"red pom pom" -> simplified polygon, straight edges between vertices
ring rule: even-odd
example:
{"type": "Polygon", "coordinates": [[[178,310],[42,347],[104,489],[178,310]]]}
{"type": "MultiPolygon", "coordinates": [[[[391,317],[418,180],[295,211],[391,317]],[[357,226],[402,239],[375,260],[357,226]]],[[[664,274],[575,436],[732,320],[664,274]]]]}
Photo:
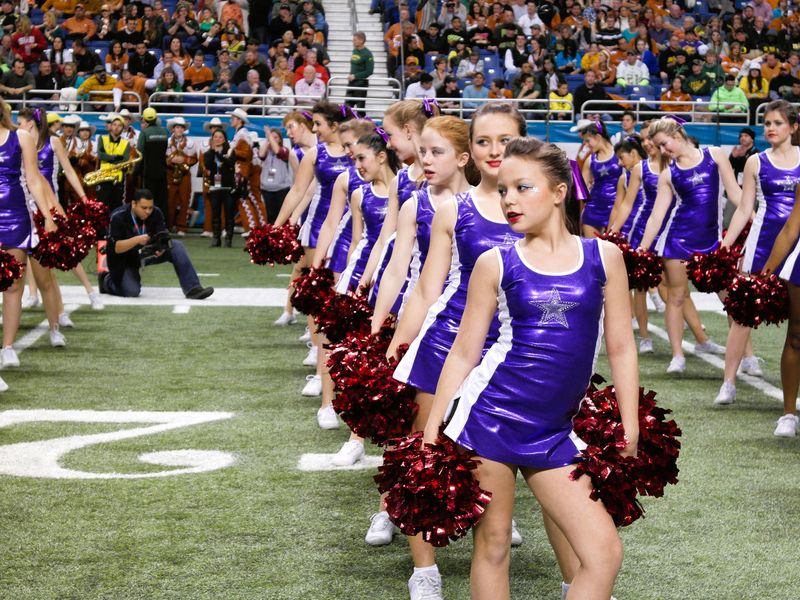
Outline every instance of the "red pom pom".
{"type": "MultiPolygon", "coordinates": [[[[333,345],[328,360],[329,372],[338,392],[333,402],[333,406],[351,430],[361,437],[370,439],[380,446],[389,439],[408,435],[419,406],[415,402],[415,390],[394,379],[393,374],[398,360],[385,357],[394,332],[390,324],[386,324],[377,334],[350,333],[342,343],[333,345]]],[[[399,354],[407,350],[405,345],[399,354]]]]}
{"type": "Polygon", "coordinates": [[[682,434],[674,421],[664,419],[670,411],[655,406],[655,392],[640,389],[639,406],[639,421],[640,431],[636,457],[622,457],[618,451],[627,445],[614,389],[610,386],[600,390],[594,385],[603,381],[601,377],[595,376],[578,413],[573,420],[573,430],[588,445],[581,453],[582,460],[571,474],[573,480],[588,474],[593,484],[592,499],[601,500],[617,526],[629,525],[642,516],[644,511],[637,499],[638,494],[660,497],[666,485],[677,483],[677,459],[681,443],[676,438],[682,434]]]}
{"type": "Polygon", "coordinates": [[[618,232],[606,232],[598,235],[600,238],[615,244],[622,252],[628,276],[629,289],[636,289],[644,291],[657,287],[661,283],[663,266],[660,258],[654,253],[645,249],[634,249],[625,237],[618,232]]]}
{"type": "Polygon", "coordinates": [[[473,459],[474,452],[461,452],[455,444],[441,434],[435,444],[422,444],[422,432],[418,432],[400,440],[384,452],[384,463],[375,479],[381,492],[387,492],[386,505],[391,520],[408,536],[421,534],[425,541],[436,547],[442,547],[464,536],[480,519],[491,499],[491,494],[480,488],[472,473],[479,462],[473,459]]]}
{"type": "Polygon", "coordinates": [[[789,308],[788,288],[786,283],[773,274],[767,276],[737,275],[728,288],[728,294],[723,303],[725,311],[738,323],[746,327],[757,328],[761,323],[772,324],[777,324],[788,318],[789,308]]]}
{"type": "Polygon", "coordinates": [[[297,238],[300,228],[287,223],[280,227],[275,227],[269,224],[251,229],[244,250],[250,254],[252,263],[260,265],[291,264],[299,261],[303,254],[303,249],[297,238]]]}
{"type": "Polygon", "coordinates": [[[34,217],[40,241],[31,254],[41,265],[47,268],[55,268],[65,271],[69,271],[77,267],[89,253],[96,239],[96,232],[90,225],[75,220],[71,220],[53,210],[52,217],[58,229],[53,232],[44,232],[44,217],[38,212],[34,217]]]}
{"type": "Polygon", "coordinates": [[[728,248],[720,247],[706,254],[694,253],[686,265],[688,279],[693,282],[698,291],[710,293],[717,293],[727,288],[737,274],[737,264],[741,254],[741,249],[737,247],[728,248]]]}
{"type": "Polygon", "coordinates": [[[4,291],[10,288],[16,280],[20,279],[23,275],[25,266],[6,251],[0,250],[0,291],[4,291]]]}
{"type": "MultiPolygon", "coordinates": [[[[737,238],[732,246],[732,249],[736,249],[740,256],[743,252],[744,247],[752,225],[752,221],[748,221],[748,222],[737,237],[737,238]]],[[[724,229],[722,233],[723,240],[726,237],[728,229],[724,229]]]]}
{"type": "Polygon", "coordinates": [[[319,312],[327,300],[336,293],[333,291],[334,277],[332,270],[325,268],[316,269],[312,268],[302,269],[301,276],[292,282],[293,290],[291,297],[291,303],[294,308],[306,315],[313,316],[319,312]]]}
{"type": "Polygon", "coordinates": [[[66,212],[70,219],[78,222],[83,226],[89,226],[96,230],[102,230],[107,228],[110,222],[110,212],[107,206],[101,202],[87,198],[86,200],[74,203],[67,208],[66,212]]]}
{"type": "Polygon", "coordinates": [[[319,331],[325,334],[328,340],[333,343],[342,342],[349,333],[369,334],[371,327],[372,308],[368,304],[367,297],[353,292],[349,292],[345,294],[334,294],[328,297],[318,312],[313,317],[319,331]]]}

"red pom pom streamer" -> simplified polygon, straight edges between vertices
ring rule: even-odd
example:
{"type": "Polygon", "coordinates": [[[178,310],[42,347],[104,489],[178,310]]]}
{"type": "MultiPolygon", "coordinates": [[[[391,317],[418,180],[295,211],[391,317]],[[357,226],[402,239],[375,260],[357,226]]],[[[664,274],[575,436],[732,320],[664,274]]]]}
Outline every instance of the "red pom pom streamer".
{"type": "Polygon", "coordinates": [[[31,254],[41,265],[47,268],[56,268],[63,271],[69,271],[77,267],[89,253],[96,239],[96,231],[89,225],[66,217],[52,210],[52,217],[58,229],[53,232],[45,232],[44,227],[44,217],[38,212],[34,217],[40,241],[31,254]]]}
{"type": "Polygon", "coordinates": [[[110,212],[107,206],[101,202],[87,198],[87,199],[72,204],[67,208],[66,213],[70,219],[79,223],[83,226],[88,225],[97,231],[102,230],[107,228],[110,222],[110,212]]]}
{"type": "Polygon", "coordinates": [[[728,288],[728,294],[723,303],[725,311],[738,323],[746,327],[756,328],[763,323],[770,324],[777,324],[787,319],[789,314],[789,305],[788,288],[786,283],[773,274],[766,276],[742,275],[736,276],[728,288]]]}
{"type": "Polygon", "coordinates": [[[337,343],[343,341],[348,334],[353,333],[368,334],[371,329],[371,319],[373,311],[369,304],[366,296],[355,292],[349,292],[345,294],[334,294],[328,297],[318,312],[313,317],[319,331],[323,333],[330,342],[337,343]]]}
{"type": "Polygon", "coordinates": [[[473,474],[479,461],[474,460],[474,452],[461,452],[453,442],[441,434],[435,444],[422,444],[422,432],[418,432],[399,440],[384,452],[384,463],[375,479],[381,492],[387,492],[386,505],[391,520],[406,535],[412,536],[420,533],[425,541],[436,547],[442,547],[462,537],[479,521],[491,499],[491,493],[481,489],[473,474]]]}
{"type": "Polygon", "coordinates": [[[705,254],[696,253],[687,261],[686,266],[688,278],[700,292],[717,293],[727,288],[736,276],[738,271],[737,264],[741,254],[741,248],[737,246],[729,248],[720,246],[719,248],[705,254]]]}
{"type": "MultiPolygon", "coordinates": [[[[385,357],[394,332],[391,325],[384,325],[380,332],[373,334],[350,333],[342,343],[333,346],[328,361],[329,372],[338,392],[333,402],[333,407],[352,431],[361,437],[371,439],[376,445],[382,445],[389,439],[407,435],[410,431],[419,406],[414,401],[416,390],[392,378],[398,360],[385,357]]],[[[400,350],[401,356],[408,347],[403,345],[400,350]]]]}
{"type": "Polygon", "coordinates": [[[602,239],[615,244],[622,252],[628,276],[629,289],[636,289],[644,291],[657,287],[661,283],[663,266],[660,258],[654,253],[645,249],[634,249],[625,237],[618,232],[606,232],[598,235],[602,239]]]}
{"type": "Polygon", "coordinates": [[[260,265],[291,264],[299,261],[303,254],[303,249],[298,240],[299,227],[287,223],[280,227],[275,227],[269,224],[251,229],[244,250],[250,254],[252,263],[260,265]]]}
{"type": "Polygon", "coordinates": [[[0,291],[5,291],[11,287],[15,281],[23,277],[25,265],[15,258],[9,253],[0,249],[0,291]]]}
{"type": "Polygon", "coordinates": [[[626,526],[643,516],[644,511],[637,498],[637,494],[662,497],[665,485],[677,483],[677,460],[679,453],[681,431],[673,420],[665,420],[670,411],[656,406],[654,391],[646,392],[640,387],[639,406],[640,433],[636,457],[623,457],[619,453],[627,444],[614,389],[610,386],[599,390],[595,385],[603,381],[601,377],[595,376],[578,413],[573,419],[573,430],[588,445],[581,453],[582,460],[571,473],[573,480],[587,474],[593,482],[592,500],[601,500],[617,526],[626,526]]]}
{"type": "Polygon", "coordinates": [[[312,268],[302,269],[301,276],[292,282],[293,290],[291,297],[291,303],[294,308],[306,315],[314,316],[320,311],[327,300],[336,293],[333,289],[334,281],[333,272],[327,268],[316,269],[312,268]]]}

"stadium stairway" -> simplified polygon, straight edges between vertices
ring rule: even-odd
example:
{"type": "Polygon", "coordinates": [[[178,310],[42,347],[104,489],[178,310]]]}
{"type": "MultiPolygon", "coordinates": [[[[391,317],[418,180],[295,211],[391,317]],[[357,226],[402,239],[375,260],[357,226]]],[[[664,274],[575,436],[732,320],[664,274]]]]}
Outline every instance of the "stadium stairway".
{"type": "Polygon", "coordinates": [[[356,31],[363,31],[366,36],[366,47],[374,54],[375,69],[368,94],[367,111],[373,116],[379,117],[386,103],[381,103],[381,110],[368,100],[382,98],[387,99],[392,97],[392,92],[385,87],[387,74],[386,69],[386,53],[383,41],[383,31],[379,15],[369,15],[369,2],[354,0],[324,0],[326,19],[329,25],[329,36],[327,47],[330,58],[329,69],[332,77],[336,78],[328,93],[333,97],[344,97],[347,78],[350,71],[350,61],[352,49],[352,34],[356,31]],[[355,3],[355,21],[351,3],[355,3]]]}

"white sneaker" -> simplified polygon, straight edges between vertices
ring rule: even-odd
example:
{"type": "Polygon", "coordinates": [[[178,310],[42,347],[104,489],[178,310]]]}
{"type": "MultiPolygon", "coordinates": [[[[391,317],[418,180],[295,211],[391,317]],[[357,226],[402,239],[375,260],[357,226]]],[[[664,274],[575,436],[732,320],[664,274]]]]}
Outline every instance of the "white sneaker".
{"type": "Polygon", "coordinates": [[[304,333],[297,339],[301,342],[310,342],[311,338],[311,334],[309,329],[307,326],[304,333]]]}
{"type": "Polygon", "coordinates": [[[0,352],[0,358],[2,358],[2,365],[4,368],[13,367],[20,367],[20,362],[18,356],[16,352],[12,346],[8,346],[3,348],[0,352]]]}
{"type": "Polygon", "coordinates": [[[59,330],[55,329],[51,329],[49,333],[51,347],[66,347],[66,340],[63,334],[59,330]]]}
{"type": "Polygon", "coordinates": [[[204,231],[200,234],[201,236],[202,237],[209,238],[213,237],[213,232],[209,231],[204,231]]]}
{"type": "Polygon", "coordinates": [[[388,512],[383,511],[378,513],[373,514],[370,520],[370,526],[364,540],[368,545],[375,546],[389,545],[392,541],[395,533],[395,528],[389,517],[388,512]]]}
{"type": "Polygon", "coordinates": [[[326,407],[320,408],[317,412],[317,418],[318,424],[321,429],[339,429],[339,422],[336,414],[331,404],[326,407]]]}
{"type": "Polygon", "coordinates": [[[98,292],[90,292],[88,296],[92,310],[101,311],[99,310],[104,310],[104,304],[102,298],[98,292]]]}
{"type": "Polygon", "coordinates": [[[521,534],[514,519],[512,519],[511,526],[511,547],[517,547],[523,544],[523,539],[521,534]]]}
{"type": "Polygon", "coordinates": [[[73,328],[74,324],[67,313],[61,313],[58,318],[58,323],[60,327],[69,328],[73,328]]]}
{"type": "Polygon", "coordinates": [[[794,414],[786,414],[778,419],[776,428],[774,431],[774,436],[783,437],[795,437],[798,424],[798,417],[794,414]]]}
{"type": "Polygon", "coordinates": [[[37,293],[36,295],[32,296],[27,296],[22,299],[21,305],[22,309],[29,309],[37,307],[40,303],[40,299],[37,293]]]}
{"type": "Polygon", "coordinates": [[[677,373],[683,373],[685,370],[685,363],[686,365],[685,357],[681,356],[673,356],[669,365],[666,371],[668,374],[677,373]]]}
{"type": "Polygon", "coordinates": [[[721,386],[719,392],[714,401],[714,405],[729,405],[735,402],[736,394],[736,388],[734,383],[730,381],[725,381],[721,386]]]}
{"type": "Polygon", "coordinates": [[[704,353],[713,354],[724,355],[726,351],[725,347],[718,344],[709,338],[705,343],[700,344],[696,343],[694,348],[695,352],[700,352],[704,353]]]}
{"type": "Polygon", "coordinates": [[[654,353],[652,338],[641,338],[639,345],[639,354],[654,353]]]}
{"type": "Polygon", "coordinates": [[[277,326],[287,326],[296,323],[296,318],[294,315],[284,311],[277,320],[275,320],[273,324],[277,326]]]}
{"type": "Polygon", "coordinates": [[[364,456],[365,452],[363,442],[356,440],[350,440],[345,442],[339,451],[335,454],[331,460],[333,465],[342,467],[347,466],[352,466],[364,456]]]}
{"type": "Polygon", "coordinates": [[[762,359],[755,356],[744,357],[740,364],[740,372],[749,375],[756,377],[763,377],[764,373],[759,363],[762,359]]]}
{"type": "Polygon", "coordinates": [[[654,307],[657,312],[661,313],[665,312],[665,303],[661,298],[657,291],[650,291],[648,295],[649,295],[651,301],[654,307]]]}
{"type": "Polygon", "coordinates": [[[7,391],[9,388],[8,384],[1,378],[0,379],[0,393],[7,391]]]}
{"type": "Polygon", "coordinates": [[[317,365],[318,355],[318,348],[311,343],[312,342],[307,342],[307,344],[309,351],[306,357],[302,362],[303,366],[311,366],[313,367],[317,365]]]}
{"type": "Polygon", "coordinates": [[[440,574],[416,573],[411,576],[408,582],[410,600],[443,600],[442,589],[442,583],[440,574]]]}
{"type": "Polygon", "coordinates": [[[320,395],[322,391],[321,381],[321,377],[318,375],[308,375],[306,378],[307,382],[303,388],[301,392],[301,396],[311,397],[315,397],[320,395]]]}

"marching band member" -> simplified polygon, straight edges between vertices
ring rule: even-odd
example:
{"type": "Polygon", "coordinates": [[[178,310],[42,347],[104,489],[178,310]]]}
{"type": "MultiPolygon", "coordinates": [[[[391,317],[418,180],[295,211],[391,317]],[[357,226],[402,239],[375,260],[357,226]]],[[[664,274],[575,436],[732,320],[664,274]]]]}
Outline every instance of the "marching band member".
{"type": "Polygon", "coordinates": [[[171,134],[168,141],[166,153],[168,190],[168,211],[166,217],[167,225],[170,230],[177,230],[177,236],[184,236],[187,230],[187,219],[191,196],[192,186],[190,169],[198,160],[196,143],[186,135],[189,125],[182,116],[168,120],[168,128],[171,134]]]}

